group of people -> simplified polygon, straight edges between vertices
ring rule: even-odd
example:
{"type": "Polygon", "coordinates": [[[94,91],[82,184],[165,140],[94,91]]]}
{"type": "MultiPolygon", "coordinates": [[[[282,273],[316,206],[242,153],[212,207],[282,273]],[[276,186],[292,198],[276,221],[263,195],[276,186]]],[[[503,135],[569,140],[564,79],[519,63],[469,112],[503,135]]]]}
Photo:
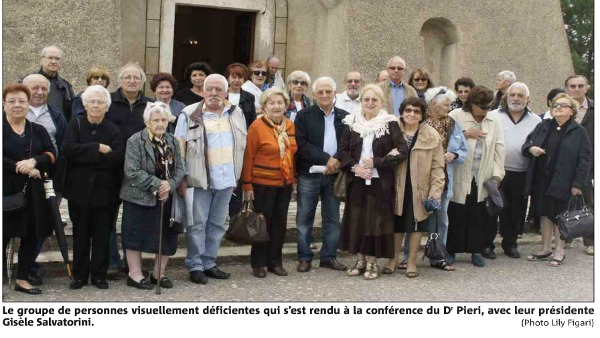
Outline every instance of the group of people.
{"type": "MultiPolygon", "coordinates": [[[[431,267],[453,272],[457,253],[471,253],[471,262],[480,268],[495,257],[493,241],[497,233],[497,216],[487,212],[486,197],[502,189],[509,204],[499,215],[504,254],[518,259],[517,236],[523,231],[528,199],[531,195],[529,214],[540,218],[543,248],[527,256],[527,260],[549,260],[554,267],[565,262],[564,243],[560,238],[554,218],[565,209],[571,195],[584,195],[591,207],[593,102],[586,97],[587,79],[579,74],[567,78],[564,94],[554,89],[548,99],[549,111],[542,118],[528,110],[529,88],[508,71],[498,74],[497,93],[463,76],[456,81],[454,90],[433,85],[429,71],[419,68],[412,72],[408,83],[403,82],[407,63],[397,55],[389,60],[381,81],[365,85],[361,72],[349,71],[344,78],[345,89],[340,91],[331,76],[312,80],[304,70],[292,71],[283,82],[276,55],[247,65],[231,63],[220,76],[205,62],[192,63],[185,71],[186,88],[180,89],[172,74],[159,73],[149,83],[156,99],[144,96],[145,73],[137,63],[128,63],[118,72],[118,88],[111,94],[107,89],[111,79],[106,69],[92,66],[87,75],[87,89],[75,96],[70,84],[58,75],[63,63],[63,50],[53,45],[42,50],[39,71],[3,88],[4,197],[24,191],[27,202],[22,209],[3,213],[4,255],[9,238],[21,237],[15,290],[31,294],[41,294],[35,260],[46,236],[51,233],[43,186],[44,180],[52,179],[59,198],[68,199],[69,216],[73,224],[73,277],[69,288],[79,289],[90,283],[103,290],[109,287],[107,279],[118,278],[121,260],[115,233],[118,213],[122,206],[122,256],[129,286],[141,289],[172,288],[174,283],[164,274],[169,259],[177,250],[179,235],[185,231],[187,251],[185,266],[193,283],[206,284],[209,278],[228,279],[231,275],[217,267],[218,250],[225,232],[226,218],[240,211],[242,202],[252,202],[255,211],[265,215],[270,241],[251,246],[252,275],[264,279],[269,272],[282,277],[288,275],[282,264],[282,249],[286,231],[288,209],[292,195],[297,193],[298,273],[311,271],[314,257],[312,233],[317,205],[321,200],[322,236],[319,266],[372,280],[405,268],[407,277],[417,277],[417,255],[423,233],[438,232],[450,254],[441,260],[430,260],[431,267]],[[338,249],[357,256],[355,264],[348,268],[336,258],[338,249]],[[154,268],[147,272],[142,269],[142,252],[155,254],[154,268]],[[340,222],[340,186],[346,206],[340,222]],[[388,258],[383,270],[378,264],[378,258],[388,258]]],[[[585,238],[588,252],[593,252],[593,238],[585,238]]]]}

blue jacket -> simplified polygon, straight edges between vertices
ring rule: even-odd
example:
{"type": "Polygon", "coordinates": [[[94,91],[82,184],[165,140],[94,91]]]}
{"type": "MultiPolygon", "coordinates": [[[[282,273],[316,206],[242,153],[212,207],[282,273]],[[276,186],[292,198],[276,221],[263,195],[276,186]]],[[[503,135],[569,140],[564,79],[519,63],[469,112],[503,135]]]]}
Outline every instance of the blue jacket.
{"type": "Polygon", "coordinates": [[[467,151],[467,143],[460,126],[458,122],[455,122],[453,131],[451,135],[449,136],[447,152],[455,153],[459,156],[454,160],[446,165],[446,170],[448,177],[448,187],[446,199],[447,197],[449,199],[453,197],[453,181],[454,168],[455,164],[460,164],[464,163],[466,157],[467,151]]]}

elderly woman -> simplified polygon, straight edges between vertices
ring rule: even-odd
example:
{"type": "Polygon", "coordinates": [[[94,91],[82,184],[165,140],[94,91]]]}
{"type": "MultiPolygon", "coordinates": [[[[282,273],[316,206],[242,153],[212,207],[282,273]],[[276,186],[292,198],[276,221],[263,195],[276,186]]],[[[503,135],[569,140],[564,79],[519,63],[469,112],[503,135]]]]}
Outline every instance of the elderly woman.
{"type": "Polygon", "coordinates": [[[298,111],[306,108],[311,105],[309,98],[305,95],[308,87],[310,86],[311,82],[310,76],[304,71],[293,71],[287,78],[287,85],[289,93],[290,99],[290,103],[285,114],[292,121],[294,121],[298,111]]]}
{"type": "Polygon", "coordinates": [[[167,132],[173,133],[175,128],[175,121],[183,109],[187,105],[182,102],[173,99],[173,95],[177,87],[177,81],[171,74],[165,73],[159,73],[154,75],[150,84],[150,88],[154,93],[157,101],[165,103],[169,108],[171,115],[167,132]]]}
{"type": "Polygon", "coordinates": [[[414,87],[417,92],[419,98],[424,100],[425,91],[430,88],[435,87],[431,79],[431,74],[426,69],[422,68],[417,68],[411,72],[408,83],[410,86],[414,87]]]}
{"type": "MultiPolygon", "coordinates": [[[[455,165],[464,163],[467,152],[467,144],[459,124],[453,119],[449,115],[451,103],[456,99],[456,94],[445,87],[434,87],[426,91],[425,96],[425,100],[428,107],[428,114],[427,123],[437,131],[441,137],[442,147],[444,154],[445,172],[444,190],[442,194],[441,206],[437,213],[436,217],[432,218],[430,233],[435,231],[436,221],[437,219],[437,230],[444,244],[447,242],[447,233],[449,224],[447,211],[448,212],[449,199],[453,197],[453,189],[454,169],[455,165]]],[[[454,271],[454,267],[444,260],[436,261],[430,261],[431,266],[446,271],[454,271]]]]}
{"type": "Polygon", "coordinates": [[[458,94],[458,98],[451,104],[450,111],[458,108],[462,108],[466,101],[469,93],[475,85],[474,81],[468,77],[461,77],[454,82],[454,88],[457,94],[458,94]]]}
{"type": "Polygon", "coordinates": [[[448,208],[449,224],[447,247],[449,254],[447,260],[449,264],[453,264],[455,260],[455,254],[463,252],[471,253],[471,263],[479,268],[485,266],[485,260],[481,254],[484,249],[484,243],[488,234],[496,234],[496,220],[487,213],[484,199],[490,194],[485,184],[494,185],[496,189],[504,177],[505,152],[504,139],[501,123],[494,114],[489,114],[493,98],[493,91],[483,86],[475,86],[471,91],[463,107],[452,111],[450,115],[462,128],[467,141],[467,155],[463,164],[456,164],[454,170],[454,193],[448,208]]]}
{"type": "Polygon", "coordinates": [[[207,76],[213,73],[213,71],[208,63],[204,62],[193,62],[184,70],[184,81],[187,87],[177,91],[174,97],[177,101],[183,102],[186,106],[202,101],[204,96],[203,89],[204,80],[205,80],[207,76]]]}
{"type": "Polygon", "coordinates": [[[425,209],[424,205],[426,201],[430,203],[435,200],[434,204],[440,203],[444,186],[444,156],[441,138],[434,128],[425,123],[427,109],[423,100],[413,97],[405,100],[400,106],[401,126],[404,138],[408,146],[408,158],[396,168],[395,183],[396,188],[395,221],[395,245],[394,258],[389,261],[384,273],[391,274],[395,269],[398,261],[400,249],[405,232],[409,234],[409,249],[405,276],[413,278],[418,276],[416,260],[422,234],[428,231],[430,226],[430,211],[425,209]]]}
{"type": "Polygon", "coordinates": [[[262,113],[261,109],[260,98],[262,94],[266,79],[269,77],[269,70],[268,66],[266,62],[262,60],[258,60],[251,63],[248,67],[250,70],[250,80],[248,80],[242,85],[241,89],[246,91],[255,96],[254,104],[256,109],[257,116],[262,113]]]}
{"type": "MultiPolygon", "coordinates": [[[[86,75],[86,82],[88,86],[97,85],[104,86],[102,87],[107,88],[110,83],[110,76],[107,70],[102,67],[98,67],[94,66],[89,69],[86,75]]],[[[82,92],[73,98],[72,105],[72,118],[80,117],[84,115],[85,109],[81,98],[82,92]]]]}
{"type": "Polygon", "coordinates": [[[384,94],[380,87],[370,83],[361,90],[361,110],[356,114],[350,114],[343,121],[346,125],[341,138],[339,148],[341,168],[348,175],[346,204],[342,221],[339,249],[357,255],[358,261],[346,273],[351,276],[361,275],[368,280],[376,279],[380,274],[380,269],[377,263],[378,258],[392,258],[394,254],[394,216],[393,212],[395,199],[394,178],[394,167],[405,159],[408,150],[396,118],[383,109],[384,94]]]}
{"type": "Polygon", "coordinates": [[[567,209],[569,198],[578,195],[582,195],[582,189],[586,186],[589,169],[591,165],[591,146],[586,130],[579,124],[574,121],[579,105],[577,101],[565,93],[560,93],[552,100],[552,119],[544,119],[528,137],[523,147],[523,155],[533,158],[528,168],[526,182],[526,190],[532,197],[531,206],[534,215],[540,217],[542,240],[542,249],[526,257],[529,261],[545,260],[551,257],[550,266],[558,267],[565,261],[564,240],[560,239],[559,227],[553,221],[559,213],[567,209]],[[551,249],[553,234],[555,243],[555,251],[551,249]]]}
{"type": "Polygon", "coordinates": [[[120,195],[123,200],[122,233],[129,271],[127,285],[141,289],[151,289],[158,281],[163,288],[172,288],[174,284],[163,274],[169,257],[176,252],[178,234],[170,225],[171,196],[183,177],[183,166],[178,143],[173,135],[166,133],[169,117],[168,109],[163,102],[149,103],[144,112],[145,129],[133,135],[127,142],[124,171],[124,178],[120,195]],[[141,268],[141,252],[156,253],[154,268],[149,278],[144,277],[141,268]],[[162,231],[162,237],[159,256],[159,240],[162,231]]]}
{"type": "Polygon", "coordinates": [[[109,263],[109,239],[112,213],[119,199],[119,178],[122,168],[124,148],[118,126],[104,118],[111,103],[110,93],[102,85],[88,86],[81,96],[86,112],[85,117],[72,119],[67,129],[62,149],[68,164],[63,196],[69,200],[69,214],[73,224],[73,279],[70,285],[70,289],[79,289],[86,285],[91,273],[91,283],[100,289],[107,289],[106,275],[109,263]]]}
{"type": "Polygon", "coordinates": [[[4,110],[3,123],[3,198],[25,191],[25,207],[9,212],[3,211],[3,262],[6,262],[6,248],[11,238],[20,236],[20,245],[18,255],[18,266],[16,278],[15,291],[35,295],[42,294],[41,290],[32,286],[28,280],[28,272],[34,262],[37,240],[52,234],[52,228],[46,210],[46,202],[43,184],[43,176],[55,162],[56,151],[48,133],[43,126],[29,122],[26,118],[31,97],[31,93],[28,87],[22,84],[9,84],[3,90],[3,106],[4,110]]]}
{"type": "Polygon", "coordinates": [[[263,279],[266,275],[265,267],[271,272],[280,276],[288,276],[287,272],[282,266],[282,249],[286,231],[288,207],[295,182],[295,172],[294,159],[297,148],[294,124],[284,116],[286,108],[289,104],[289,98],[286,93],[276,86],[265,91],[260,98],[261,105],[264,113],[256,122],[251,125],[248,131],[242,174],[242,179],[245,201],[252,201],[256,212],[260,212],[265,216],[270,237],[270,242],[253,245],[251,251],[251,264],[254,276],[263,279]]]}

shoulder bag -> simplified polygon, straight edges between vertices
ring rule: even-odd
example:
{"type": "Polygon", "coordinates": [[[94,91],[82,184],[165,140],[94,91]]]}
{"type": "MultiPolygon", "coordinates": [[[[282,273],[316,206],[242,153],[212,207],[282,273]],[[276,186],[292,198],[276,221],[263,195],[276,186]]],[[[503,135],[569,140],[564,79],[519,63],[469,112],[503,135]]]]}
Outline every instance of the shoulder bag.
{"type": "MultiPolygon", "coordinates": [[[[25,209],[26,205],[26,201],[27,181],[22,190],[15,194],[7,196],[3,196],[3,213],[8,214],[17,212],[25,209]]],[[[30,126],[30,135],[29,154],[31,155],[33,135],[33,128],[31,123],[30,126]]]]}

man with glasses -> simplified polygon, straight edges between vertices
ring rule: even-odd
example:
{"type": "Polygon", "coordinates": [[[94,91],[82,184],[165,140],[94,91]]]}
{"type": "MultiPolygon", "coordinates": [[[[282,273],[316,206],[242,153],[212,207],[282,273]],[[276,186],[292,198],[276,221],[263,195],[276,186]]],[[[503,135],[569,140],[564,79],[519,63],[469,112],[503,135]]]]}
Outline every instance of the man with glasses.
{"type": "MultiPolygon", "coordinates": [[[[500,186],[506,198],[508,205],[499,215],[500,225],[500,231],[502,235],[501,245],[506,256],[517,259],[521,257],[517,247],[517,238],[524,226],[527,207],[527,197],[523,195],[523,188],[526,182],[526,173],[531,159],[522,155],[522,147],[527,137],[541,121],[540,117],[532,112],[527,106],[530,101],[528,86],[521,82],[515,82],[507,89],[507,106],[491,112],[499,119],[503,130],[506,153],[504,166],[505,175],[500,186]]],[[[496,235],[495,228],[487,234],[482,256],[491,259],[496,259],[493,241],[496,235]]]]}
{"type": "Polygon", "coordinates": [[[385,103],[384,108],[389,113],[399,117],[400,116],[399,107],[404,100],[411,97],[418,97],[416,90],[411,86],[402,82],[402,79],[405,73],[406,67],[405,61],[399,56],[394,56],[388,61],[387,66],[388,80],[379,83],[379,85],[383,90],[385,97],[385,103]]]}
{"type": "Polygon", "coordinates": [[[498,109],[500,106],[502,98],[505,93],[510,85],[516,82],[516,77],[513,71],[505,70],[499,73],[494,81],[497,90],[494,95],[494,100],[492,103],[492,110],[498,109]]]}
{"type": "MultiPolygon", "coordinates": [[[[577,101],[580,105],[575,116],[575,121],[582,125],[586,129],[592,148],[592,158],[588,184],[586,186],[583,190],[583,195],[587,206],[593,209],[593,187],[594,173],[594,101],[588,98],[586,94],[590,87],[587,78],[582,75],[573,75],[568,77],[565,83],[565,87],[567,94],[577,101]]],[[[594,239],[592,235],[584,238],[584,246],[586,246],[586,252],[589,256],[594,254],[594,239]]]]}
{"type": "Polygon", "coordinates": [[[352,114],[357,113],[360,109],[360,100],[359,96],[361,89],[363,85],[363,78],[361,73],[357,71],[349,71],[345,76],[344,81],[346,85],[346,90],[342,93],[336,95],[335,107],[342,109],[352,114]]]}
{"type": "Polygon", "coordinates": [[[62,112],[67,120],[70,120],[71,116],[71,110],[72,100],[75,95],[72,86],[69,82],[58,75],[58,73],[62,68],[64,60],[63,50],[56,46],[52,45],[47,47],[46,47],[41,51],[40,66],[38,73],[43,75],[50,81],[50,85],[48,97],[48,102],[62,112]]]}
{"type": "Polygon", "coordinates": [[[275,55],[270,55],[267,59],[267,64],[269,68],[270,76],[266,84],[267,88],[276,87],[285,90],[285,83],[278,69],[281,62],[279,58],[275,55]]]}

